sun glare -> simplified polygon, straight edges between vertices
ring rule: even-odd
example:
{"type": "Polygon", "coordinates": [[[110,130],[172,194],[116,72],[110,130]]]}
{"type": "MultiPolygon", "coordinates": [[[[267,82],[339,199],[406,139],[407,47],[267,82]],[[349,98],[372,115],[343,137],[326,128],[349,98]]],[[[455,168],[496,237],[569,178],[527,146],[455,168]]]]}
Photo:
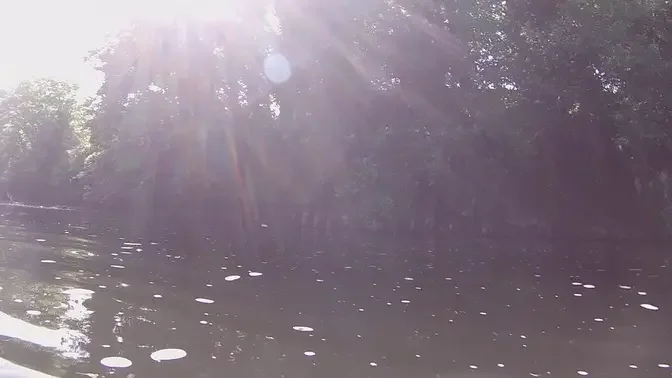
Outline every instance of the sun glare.
{"type": "Polygon", "coordinates": [[[92,50],[104,44],[108,36],[113,35],[126,28],[134,21],[163,22],[170,22],[177,18],[207,21],[222,19],[237,18],[236,11],[247,6],[245,1],[231,0],[30,0],[15,1],[11,6],[4,7],[0,15],[0,48],[3,58],[0,62],[0,89],[11,88],[21,81],[41,77],[50,77],[79,84],[85,94],[94,93],[100,83],[100,77],[83,59],[92,50]]]}
{"type": "Polygon", "coordinates": [[[174,18],[185,17],[193,19],[207,21],[220,19],[230,17],[233,10],[233,2],[236,0],[137,0],[129,4],[129,16],[146,20],[161,22],[174,20],[174,18]]]}

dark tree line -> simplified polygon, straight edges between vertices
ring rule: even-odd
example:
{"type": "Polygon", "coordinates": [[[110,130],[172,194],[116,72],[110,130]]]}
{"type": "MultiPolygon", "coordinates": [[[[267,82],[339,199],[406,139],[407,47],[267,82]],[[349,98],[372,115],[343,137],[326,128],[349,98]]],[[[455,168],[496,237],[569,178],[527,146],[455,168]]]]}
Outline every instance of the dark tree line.
{"type": "Polygon", "coordinates": [[[669,171],[672,158],[672,143],[668,130],[672,107],[672,8],[669,1],[390,0],[328,1],[296,0],[254,0],[230,18],[212,21],[177,18],[172,23],[135,25],[89,57],[105,79],[96,97],[77,104],[72,85],[47,80],[25,83],[1,96],[0,107],[0,183],[11,200],[89,206],[122,215],[141,227],[166,221],[194,228],[215,224],[234,230],[296,225],[330,231],[340,228],[374,228],[396,233],[513,234],[664,236],[672,220],[669,171]]]}

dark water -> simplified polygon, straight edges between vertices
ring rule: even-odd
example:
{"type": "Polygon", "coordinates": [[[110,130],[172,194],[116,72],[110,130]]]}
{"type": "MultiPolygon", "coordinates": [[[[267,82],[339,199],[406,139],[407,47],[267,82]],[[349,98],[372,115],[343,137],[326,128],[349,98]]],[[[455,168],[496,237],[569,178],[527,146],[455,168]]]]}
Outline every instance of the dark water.
{"type": "Polygon", "coordinates": [[[659,377],[672,375],[672,281],[665,248],[630,245],[544,245],[536,243],[478,241],[455,243],[434,251],[430,246],[363,236],[339,242],[295,246],[293,250],[249,249],[206,240],[197,247],[128,235],[117,231],[95,232],[82,220],[58,210],[28,213],[6,208],[0,224],[0,377],[129,377],[387,377],[524,377],[528,376],[659,377]],[[123,357],[128,367],[110,368],[108,357],[123,357]],[[154,359],[151,353],[168,348],[173,349],[154,359]]]}

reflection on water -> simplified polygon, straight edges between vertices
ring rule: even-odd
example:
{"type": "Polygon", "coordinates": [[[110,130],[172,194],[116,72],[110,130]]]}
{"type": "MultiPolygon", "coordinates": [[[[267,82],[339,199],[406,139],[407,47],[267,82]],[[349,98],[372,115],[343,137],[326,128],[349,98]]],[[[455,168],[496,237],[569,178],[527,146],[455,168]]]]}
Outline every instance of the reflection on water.
{"type": "Polygon", "coordinates": [[[605,245],[554,245],[472,242],[439,249],[403,241],[374,240],[368,236],[317,245],[299,244],[292,251],[275,248],[234,248],[226,243],[204,240],[202,245],[189,251],[165,241],[121,234],[115,230],[93,231],[85,224],[54,217],[53,212],[42,222],[31,221],[28,215],[4,218],[0,228],[0,377],[105,377],[109,376],[166,377],[218,377],[225,375],[248,377],[497,377],[552,376],[627,377],[655,377],[672,375],[672,329],[669,325],[671,278],[666,254],[659,250],[605,245]]]}
{"type": "Polygon", "coordinates": [[[55,378],[55,377],[19,365],[0,357],[0,377],[7,378],[55,378]]]}
{"type": "Polygon", "coordinates": [[[0,311],[0,336],[4,336],[43,347],[55,349],[65,357],[72,358],[81,358],[88,357],[88,353],[83,349],[83,345],[89,341],[87,337],[79,331],[62,328],[56,330],[38,326],[32,324],[4,313],[0,311]]]}

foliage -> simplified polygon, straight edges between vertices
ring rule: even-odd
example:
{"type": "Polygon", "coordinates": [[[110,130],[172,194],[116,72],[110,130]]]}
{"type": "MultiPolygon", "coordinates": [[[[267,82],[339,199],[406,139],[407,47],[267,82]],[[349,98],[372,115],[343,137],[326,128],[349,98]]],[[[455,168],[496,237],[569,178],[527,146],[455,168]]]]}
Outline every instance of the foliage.
{"type": "Polygon", "coordinates": [[[449,0],[274,1],[272,6],[261,0],[240,7],[238,17],[210,21],[181,18],[165,24],[137,24],[91,56],[106,80],[95,98],[84,104],[75,104],[72,86],[51,81],[28,82],[3,96],[0,105],[3,181],[31,201],[59,201],[43,194],[47,186],[76,197],[85,205],[106,206],[131,214],[138,223],[151,223],[163,218],[194,227],[221,222],[238,227],[310,218],[399,231],[422,228],[443,232],[512,232],[531,227],[559,234],[607,232],[621,236],[661,234],[670,220],[669,170],[672,148],[669,131],[672,97],[667,91],[672,77],[672,12],[668,1],[570,0],[547,2],[512,0],[466,2],[449,0]]]}

